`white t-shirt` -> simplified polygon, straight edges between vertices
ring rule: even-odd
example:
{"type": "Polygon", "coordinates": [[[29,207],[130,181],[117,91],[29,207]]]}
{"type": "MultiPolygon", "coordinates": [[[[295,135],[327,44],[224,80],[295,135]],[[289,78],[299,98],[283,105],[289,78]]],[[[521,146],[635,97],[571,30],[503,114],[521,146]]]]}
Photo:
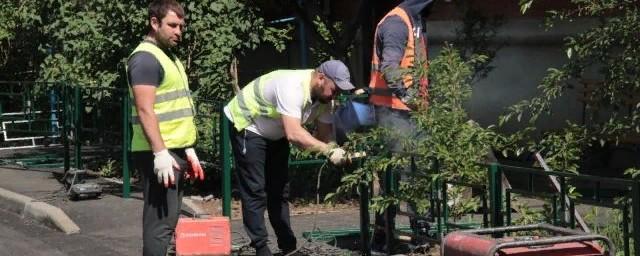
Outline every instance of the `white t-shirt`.
{"type": "MultiPolygon", "coordinates": [[[[263,93],[265,100],[275,106],[279,114],[301,119],[301,124],[311,122],[310,117],[318,116],[317,120],[323,123],[331,124],[333,121],[329,105],[323,109],[327,110],[319,114],[321,104],[318,102],[311,103],[310,97],[305,104],[304,99],[304,84],[310,81],[311,72],[296,72],[296,75],[281,76],[273,78],[265,84],[263,93]]],[[[261,136],[271,140],[277,140],[285,137],[283,124],[281,118],[272,118],[260,116],[255,118],[253,123],[246,128],[248,130],[261,136]]],[[[233,122],[228,106],[225,106],[224,111],[225,115],[233,122]]]]}

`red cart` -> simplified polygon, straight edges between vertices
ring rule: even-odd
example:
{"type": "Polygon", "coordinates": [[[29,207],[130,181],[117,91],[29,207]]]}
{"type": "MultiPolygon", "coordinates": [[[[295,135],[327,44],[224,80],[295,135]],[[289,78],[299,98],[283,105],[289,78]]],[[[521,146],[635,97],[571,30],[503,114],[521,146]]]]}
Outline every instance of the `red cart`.
{"type": "Polygon", "coordinates": [[[546,224],[534,224],[536,225],[516,226],[460,231],[451,233],[444,238],[442,244],[442,256],[451,256],[524,256],[542,255],[549,256],[592,256],[615,255],[615,249],[611,241],[606,237],[554,226],[546,224]],[[522,231],[532,231],[535,230],[543,230],[556,235],[551,237],[516,237],[494,238],[487,235],[500,236],[506,233],[522,231]],[[602,241],[607,247],[607,251],[603,250],[595,241],[602,241]]]}

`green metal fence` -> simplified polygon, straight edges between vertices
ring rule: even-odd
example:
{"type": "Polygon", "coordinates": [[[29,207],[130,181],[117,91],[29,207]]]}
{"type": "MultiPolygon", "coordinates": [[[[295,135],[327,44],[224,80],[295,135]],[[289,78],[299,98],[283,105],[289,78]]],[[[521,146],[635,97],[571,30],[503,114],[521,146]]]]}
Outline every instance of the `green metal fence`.
{"type": "MultiPolygon", "coordinates": [[[[13,82],[0,82],[0,148],[14,149],[40,146],[58,150],[32,157],[2,158],[2,162],[24,163],[39,167],[56,167],[62,163],[65,171],[72,167],[83,168],[86,163],[109,158],[122,162],[123,182],[123,197],[130,197],[130,165],[129,160],[130,138],[129,115],[131,104],[127,88],[107,88],[61,83],[13,82]]],[[[482,221],[479,225],[497,227],[511,224],[511,198],[513,194],[541,198],[550,202],[552,210],[552,224],[575,228],[576,221],[572,213],[576,204],[590,205],[615,209],[622,213],[622,226],[624,240],[623,253],[630,256],[632,240],[635,254],[640,256],[640,232],[634,232],[640,230],[640,182],[633,180],[602,177],[561,172],[548,172],[541,169],[495,164],[487,165],[488,181],[484,184],[466,184],[451,180],[442,180],[435,184],[429,196],[432,202],[432,216],[436,216],[436,231],[438,238],[452,230],[469,227],[468,223],[450,223],[447,201],[447,185],[471,187],[480,192],[482,221]],[[543,191],[535,179],[554,177],[560,182],[560,192],[543,191]],[[503,175],[510,176],[516,175],[524,186],[508,188],[502,182],[503,175]],[[578,187],[585,196],[578,198],[569,198],[569,186],[578,187]],[[613,198],[625,198],[616,202],[613,198]]],[[[199,122],[200,136],[211,136],[212,144],[199,145],[199,151],[205,151],[208,159],[217,166],[221,166],[223,203],[223,216],[231,216],[231,181],[232,159],[229,134],[229,122],[222,111],[223,103],[198,99],[197,104],[199,122]]],[[[370,187],[364,185],[360,188],[361,196],[361,238],[364,246],[369,241],[370,235],[368,204],[370,187]]],[[[289,161],[292,166],[315,166],[324,163],[325,159],[297,159],[289,161]]]]}
{"type": "Polygon", "coordinates": [[[546,171],[540,168],[528,168],[494,163],[487,166],[488,179],[486,184],[462,184],[451,181],[439,181],[437,188],[443,189],[440,195],[441,200],[436,200],[432,207],[443,220],[443,229],[438,221],[438,232],[442,231],[445,235],[451,229],[464,228],[464,225],[448,222],[447,188],[446,184],[454,184],[460,186],[471,187],[481,191],[480,196],[483,203],[481,210],[483,214],[483,226],[499,227],[512,225],[512,212],[511,203],[513,194],[544,200],[550,204],[551,224],[576,229],[575,206],[577,204],[609,208],[620,211],[622,215],[622,222],[616,224],[622,227],[623,247],[621,251],[626,255],[631,255],[630,242],[634,241],[634,255],[639,255],[640,233],[630,230],[640,230],[640,182],[634,180],[604,177],[563,172],[546,171]],[[585,196],[575,198],[570,196],[569,186],[573,186],[585,196]],[[550,178],[558,179],[560,190],[555,192],[555,188],[549,188],[550,178]],[[512,183],[510,187],[503,183],[503,176],[516,178],[509,179],[512,183]],[[489,208],[485,202],[486,190],[488,190],[489,208]],[[488,211],[490,218],[486,217],[488,211]]]}
{"type": "Polygon", "coordinates": [[[634,242],[634,255],[640,255],[640,232],[635,232],[640,229],[640,182],[628,179],[611,178],[563,172],[554,172],[536,168],[526,168],[515,166],[493,164],[488,167],[490,175],[490,188],[491,194],[490,199],[492,203],[491,214],[492,226],[503,226],[505,221],[508,226],[511,220],[510,195],[516,193],[524,196],[543,197],[549,199],[552,209],[552,224],[567,227],[576,228],[576,220],[574,216],[575,205],[579,204],[610,208],[621,211],[623,217],[622,222],[618,223],[622,228],[624,242],[623,249],[624,255],[631,255],[630,244],[632,238],[634,242]],[[537,177],[547,179],[551,177],[558,179],[560,186],[560,191],[554,193],[544,192],[541,188],[543,184],[536,184],[533,180],[537,177]],[[524,189],[520,188],[507,189],[502,182],[502,174],[517,176],[527,184],[524,189]],[[569,186],[576,186],[585,196],[574,199],[569,196],[569,186]],[[617,198],[623,198],[623,200],[614,200],[617,198]],[[631,206],[631,216],[628,215],[631,206]],[[506,195],[501,195],[504,190],[506,195]],[[629,229],[631,223],[633,228],[629,229]],[[632,217],[632,222],[628,221],[632,217]]]}
{"type": "Polygon", "coordinates": [[[40,152],[36,154],[29,154],[23,152],[26,150],[41,147],[57,148],[62,142],[61,132],[62,126],[62,117],[61,113],[62,101],[60,92],[61,84],[57,83],[44,83],[24,81],[0,81],[0,156],[0,164],[19,165],[24,167],[43,168],[53,168],[62,166],[62,152],[40,152]]]}
{"type": "Polygon", "coordinates": [[[0,149],[10,149],[29,148],[42,145],[59,144],[60,142],[59,130],[61,126],[59,122],[61,102],[59,90],[61,85],[54,83],[45,83],[10,81],[2,81],[0,84],[0,134],[2,135],[0,141],[0,149]]]}
{"type": "Polygon", "coordinates": [[[123,184],[122,195],[126,198],[130,196],[130,162],[129,158],[130,140],[129,114],[130,110],[130,100],[127,88],[99,87],[75,84],[67,84],[62,87],[63,111],[64,122],[63,129],[63,141],[65,156],[65,171],[72,167],[82,169],[89,167],[95,170],[99,168],[98,164],[111,160],[122,163],[122,178],[123,184]]]}
{"type": "Polygon", "coordinates": [[[128,197],[128,160],[128,150],[121,150],[129,145],[128,131],[129,98],[127,89],[102,87],[62,82],[51,83],[27,81],[18,81],[14,82],[0,82],[0,119],[2,139],[0,139],[0,147],[14,153],[3,155],[3,164],[19,164],[29,168],[56,168],[66,170],[73,168],[98,167],[93,166],[109,159],[123,163],[124,181],[124,195],[128,197]],[[16,149],[25,149],[24,153],[15,154],[16,149]]]}

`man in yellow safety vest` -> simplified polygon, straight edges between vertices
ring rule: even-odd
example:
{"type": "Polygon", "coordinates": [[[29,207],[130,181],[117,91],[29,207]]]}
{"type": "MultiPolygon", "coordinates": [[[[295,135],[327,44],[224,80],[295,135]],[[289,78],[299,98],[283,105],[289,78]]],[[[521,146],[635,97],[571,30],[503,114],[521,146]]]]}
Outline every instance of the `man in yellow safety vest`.
{"type": "Polygon", "coordinates": [[[331,109],[330,104],[339,91],[348,91],[355,88],[350,82],[350,75],[346,66],[341,61],[333,60],[322,63],[317,69],[295,70],[277,70],[261,76],[251,82],[224,107],[225,116],[231,121],[231,140],[235,162],[235,170],[242,202],[243,221],[245,229],[251,240],[251,246],[256,249],[256,256],[272,255],[267,245],[268,238],[264,218],[264,211],[267,210],[271,224],[276,234],[278,247],[286,254],[296,249],[296,240],[290,225],[288,198],[288,170],[289,142],[304,150],[309,150],[324,153],[333,164],[339,165],[349,161],[346,152],[342,149],[328,144],[333,134],[331,109]],[[317,132],[314,136],[304,128],[302,124],[316,122],[317,132]]]}
{"type": "Polygon", "coordinates": [[[184,67],[171,50],[180,42],[185,24],[183,7],[174,0],[155,0],[149,6],[149,20],[150,30],[144,39],[130,55],[127,65],[127,70],[130,94],[135,106],[131,110],[132,135],[131,147],[134,166],[142,175],[144,184],[143,233],[143,255],[165,256],[176,226],[180,212],[183,188],[183,177],[204,180],[204,174],[193,147],[196,142],[196,127],[194,123],[195,112],[184,67]]]}

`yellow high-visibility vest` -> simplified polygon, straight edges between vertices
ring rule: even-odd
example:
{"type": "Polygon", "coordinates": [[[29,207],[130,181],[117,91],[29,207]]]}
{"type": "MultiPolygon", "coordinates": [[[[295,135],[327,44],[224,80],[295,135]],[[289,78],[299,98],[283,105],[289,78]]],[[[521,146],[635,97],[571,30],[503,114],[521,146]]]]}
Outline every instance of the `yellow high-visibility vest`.
{"type": "MultiPolygon", "coordinates": [[[[280,114],[278,113],[275,105],[265,99],[264,94],[265,85],[271,80],[282,77],[298,77],[302,84],[304,92],[303,109],[309,105],[306,104],[311,104],[310,95],[310,83],[312,72],[315,70],[309,69],[304,70],[277,70],[261,76],[257,78],[245,86],[240,93],[231,100],[227,105],[235,127],[239,132],[252,124],[257,117],[279,118],[280,114]]],[[[322,113],[327,104],[323,104],[317,113],[322,113]]],[[[312,120],[316,117],[309,117],[308,120],[312,120]]]]}
{"type": "MultiPolygon", "coordinates": [[[[159,87],[156,90],[156,96],[154,106],[154,111],[158,119],[160,131],[164,143],[167,148],[181,148],[193,146],[195,144],[197,131],[194,121],[195,111],[189,89],[187,76],[184,68],[178,59],[173,60],[154,44],[147,42],[143,42],[131,53],[130,57],[134,54],[142,51],[150,53],[157,59],[164,71],[164,76],[159,87]]],[[[152,149],[145,135],[138,116],[136,108],[134,106],[131,111],[132,137],[131,151],[148,151],[152,149]]],[[[132,87],[129,86],[130,97],[133,99],[132,87]]]]}

